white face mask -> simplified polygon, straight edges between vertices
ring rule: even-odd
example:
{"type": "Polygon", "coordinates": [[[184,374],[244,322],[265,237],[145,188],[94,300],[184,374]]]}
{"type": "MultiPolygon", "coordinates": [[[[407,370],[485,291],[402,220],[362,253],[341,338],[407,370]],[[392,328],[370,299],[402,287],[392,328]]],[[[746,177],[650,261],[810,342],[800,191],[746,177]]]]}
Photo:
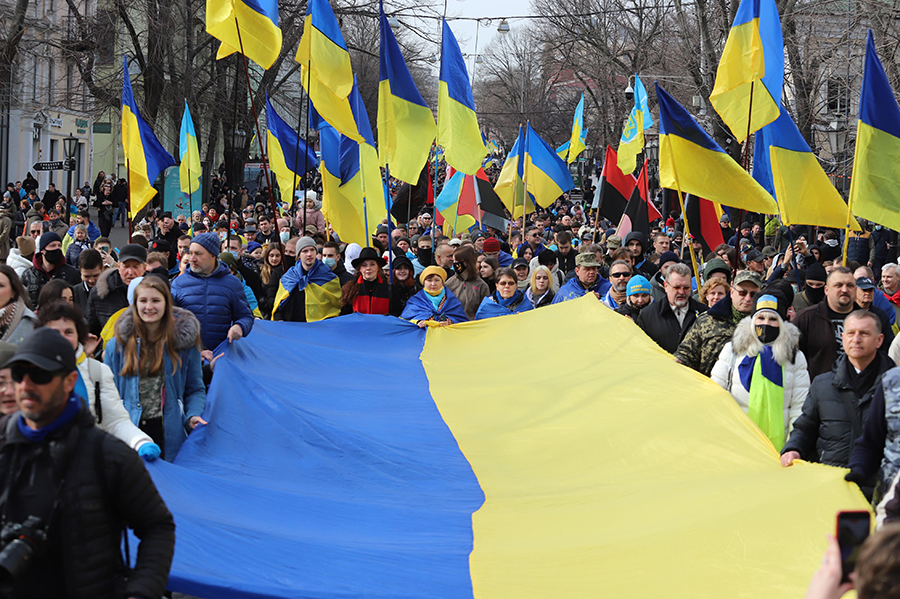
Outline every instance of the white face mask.
{"type": "Polygon", "coordinates": [[[835,247],[839,244],[837,239],[827,239],[829,240],[825,240],[825,244],[829,246],[830,247],[835,247]]]}

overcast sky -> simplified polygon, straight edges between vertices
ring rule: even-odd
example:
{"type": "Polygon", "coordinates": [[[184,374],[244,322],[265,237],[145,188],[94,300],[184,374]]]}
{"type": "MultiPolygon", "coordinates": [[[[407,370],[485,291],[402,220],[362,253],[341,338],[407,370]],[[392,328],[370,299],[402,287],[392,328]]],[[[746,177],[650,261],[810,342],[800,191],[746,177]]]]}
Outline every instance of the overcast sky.
{"type": "MultiPolygon", "coordinates": [[[[488,2],[481,0],[448,0],[448,16],[469,17],[489,17],[495,19],[489,27],[481,26],[478,35],[478,44],[477,53],[482,54],[487,45],[494,36],[499,35],[496,28],[499,24],[499,18],[517,15],[531,15],[530,0],[495,0],[488,2]]],[[[450,26],[460,43],[461,51],[465,54],[475,54],[476,29],[479,28],[477,21],[449,20],[450,26]]],[[[526,24],[521,20],[512,20],[510,24],[511,29],[526,24]]],[[[467,67],[471,72],[472,64],[472,59],[467,59],[467,67]]]]}

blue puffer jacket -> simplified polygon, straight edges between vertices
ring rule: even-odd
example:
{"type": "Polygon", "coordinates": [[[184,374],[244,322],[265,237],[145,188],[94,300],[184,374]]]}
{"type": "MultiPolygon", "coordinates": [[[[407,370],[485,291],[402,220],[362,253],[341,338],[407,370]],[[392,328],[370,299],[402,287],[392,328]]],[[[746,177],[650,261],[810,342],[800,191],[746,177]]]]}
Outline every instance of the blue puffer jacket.
{"type": "Polygon", "coordinates": [[[210,276],[200,276],[189,269],[172,281],[171,292],[176,305],[192,312],[201,323],[201,341],[205,349],[213,350],[227,338],[227,332],[233,324],[239,324],[245,337],[252,330],[253,318],[242,284],[224,263],[218,262],[216,270],[210,276]]]}
{"type": "MultiPolygon", "coordinates": [[[[189,433],[190,417],[201,416],[205,406],[206,396],[203,380],[200,353],[196,346],[196,340],[200,330],[200,323],[190,312],[175,307],[176,350],[182,363],[176,370],[167,353],[164,358],[165,366],[163,422],[165,460],[172,462],[189,433]]],[[[134,333],[133,308],[128,308],[118,319],[116,328],[117,334],[106,346],[104,361],[113,372],[116,387],[133,423],[138,427],[142,411],[139,392],[139,375],[124,376],[120,374],[124,364],[124,355],[120,347],[120,339],[126,339],[134,333]]]]}

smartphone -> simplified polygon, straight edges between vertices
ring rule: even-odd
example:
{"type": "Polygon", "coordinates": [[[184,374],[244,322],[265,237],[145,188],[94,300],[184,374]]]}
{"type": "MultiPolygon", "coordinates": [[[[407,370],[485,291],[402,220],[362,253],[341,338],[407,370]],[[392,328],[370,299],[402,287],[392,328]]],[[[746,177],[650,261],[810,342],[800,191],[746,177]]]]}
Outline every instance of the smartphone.
{"type": "Polygon", "coordinates": [[[847,511],[838,513],[836,537],[838,541],[841,555],[842,576],[841,583],[849,582],[849,574],[854,571],[862,545],[870,533],[870,513],[866,511],[847,511]]]}

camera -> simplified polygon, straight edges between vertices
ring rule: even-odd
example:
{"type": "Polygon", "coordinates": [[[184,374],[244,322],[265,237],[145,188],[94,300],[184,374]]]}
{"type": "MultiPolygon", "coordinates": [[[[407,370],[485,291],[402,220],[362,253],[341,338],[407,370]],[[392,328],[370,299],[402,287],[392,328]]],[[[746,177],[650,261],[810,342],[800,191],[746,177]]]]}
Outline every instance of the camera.
{"type": "Polygon", "coordinates": [[[47,528],[43,523],[42,519],[35,516],[30,516],[22,523],[7,523],[0,532],[0,542],[4,548],[0,552],[0,590],[9,591],[17,579],[27,567],[31,559],[42,544],[47,538],[47,528]]]}

